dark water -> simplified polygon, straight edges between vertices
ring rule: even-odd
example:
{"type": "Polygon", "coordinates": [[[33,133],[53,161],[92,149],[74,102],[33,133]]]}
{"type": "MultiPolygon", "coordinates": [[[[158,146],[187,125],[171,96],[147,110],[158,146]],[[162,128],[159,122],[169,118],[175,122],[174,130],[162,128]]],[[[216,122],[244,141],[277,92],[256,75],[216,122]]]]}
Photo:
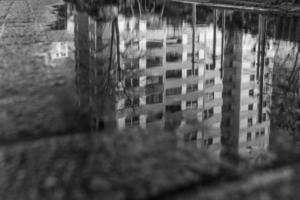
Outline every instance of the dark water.
{"type": "MultiPolygon", "coordinates": [[[[59,135],[99,133],[99,137],[116,132],[123,132],[122,139],[128,132],[151,130],[147,133],[157,138],[157,132],[170,133],[185,145],[207,150],[217,158],[224,158],[234,163],[243,158],[259,166],[279,158],[280,162],[293,160],[298,154],[299,106],[299,42],[300,21],[299,17],[218,8],[171,2],[144,5],[140,9],[137,2],[117,4],[107,3],[98,7],[83,3],[77,5],[58,1],[45,1],[42,5],[31,3],[34,16],[23,16],[17,13],[8,16],[0,40],[1,67],[0,80],[0,141],[4,144],[12,142],[59,135]]],[[[36,154],[29,151],[28,156],[36,154]]]]}

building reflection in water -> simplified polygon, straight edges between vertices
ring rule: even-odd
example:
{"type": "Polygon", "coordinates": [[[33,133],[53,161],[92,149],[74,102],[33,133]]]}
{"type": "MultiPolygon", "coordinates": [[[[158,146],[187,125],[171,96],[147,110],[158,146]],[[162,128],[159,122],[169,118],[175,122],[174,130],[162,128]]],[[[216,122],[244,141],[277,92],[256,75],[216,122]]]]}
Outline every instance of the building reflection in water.
{"type": "Polygon", "coordinates": [[[67,4],[62,1],[58,1],[54,4],[51,4],[46,11],[50,17],[48,21],[45,25],[45,30],[46,28],[44,42],[43,46],[36,55],[43,58],[45,65],[56,67],[62,64],[69,58],[73,59],[74,43],[74,9],[71,4],[67,4]]]}
{"type": "Polygon", "coordinates": [[[98,17],[93,17],[81,12],[75,13],[76,79],[81,106],[88,106],[92,108],[91,119],[92,128],[97,129],[105,127],[116,127],[121,130],[130,127],[138,127],[145,128],[156,126],[171,130],[199,147],[204,147],[217,154],[222,151],[224,155],[239,152],[245,155],[254,150],[267,148],[270,129],[270,120],[268,114],[270,110],[272,90],[269,86],[272,82],[272,74],[276,44],[271,36],[267,34],[267,17],[258,14],[244,13],[233,11],[207,8],[198,6],[189,6],[191,12],[185,19],[179,20],[175,23],[164,15],[152,13],[136,17],[118,11],[117,6],[107,5],[98,10],[98,17]],[[204,17],[199,15],[203,10],[208,14],[204,17]],[[242,23],[253,21],[248,26],[242,23]]]}

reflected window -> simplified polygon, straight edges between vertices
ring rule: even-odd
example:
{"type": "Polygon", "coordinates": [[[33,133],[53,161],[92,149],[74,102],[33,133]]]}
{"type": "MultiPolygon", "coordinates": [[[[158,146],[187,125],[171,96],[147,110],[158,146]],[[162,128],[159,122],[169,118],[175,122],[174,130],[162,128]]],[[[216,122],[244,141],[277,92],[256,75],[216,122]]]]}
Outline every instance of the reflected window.
{"type": "Polygon", "coordinates": [[[174,36],[168,36],[167,39],[167,45],[177,44],[181,44],[182,43],[182,39],[181,38],[177,36],[178,37],[174,36]]]}
{"type": "Polygon", "coordinates": [[[162,93],[158,94],[156,94],[150,95],[146,97],[146,104],[155,104],[162,103],[163,99],[162,93]]]}
{"type": "Polygon", "coordinates": [[[256,139],[259,138],[260,134],[259,132],[256,132],[255,137],[256,139]]]}
{"type": "Polygon", "coordinates": [[[232,104],[226,104],[228,105],[224,104],[222,107],[222,112],[228,112],[232,110],[232,104]]]}
{"type": "Polygon", "coordinates": [[[187,101],[186,104],[186,108],[189,109],[197,109],[198,107],[198,101],[196,100],[192,101],[187,101]]]}
{"type": "Polygon", "coordinates": [[[157,121],[162,119],[163,117],[163,112],[162,111],[154,114],[150,114],[147,118],[147,123],[149,123],[157,121]]]}
{"type": "Polygon", "coordinates": [[[248,106],[248,110],[251,111],[253,110],[253,104],[249,104],[248,106]]]}
{"type": "Polygon", "coordinates": [[[166,90],[166,96],[180,95],[181,93],[181,87],[177,87],[175,88],[170,88],[166,90]]]}
{"type": "Polygon", "coordinates": [[[65,30],[67,27],[67,5],[63,4],[58,4],[60,5],[53,5],[53,11],[57,16],[57,20],[54,20],[50,25],[51,30],[65,30]]]}
{"type": "Polygon", "coordinates": [[[162,81],[163,77],[161,76],[148,76],[146,80],[146,85],[149,85],[147,86],[151,85],[162,84],[163,80],[162,81]]]}
{"type": "Polygon", "coordinates": [[[139,102],[139,97],[135,97],[133,100],[133,104],[134,106],[138,106],[140,101],[139,102]]]}
{"type": "Polygon", "coordinates": [[[209,92],[205,93],[205,100],[206,102],[214,100],[214,92],[209,92]]]}
{"type": "MultiPolygon", "coordinates": [[[[188,53],[187,56],[189,61],[190,60],[192,63],[193,61],[193,54],[192,53],[188,53]]],[[[194,59],[198,59],[199,54],[195,53],[194,55],[194,59]]]]}
{"type": "Polygon", "coordinates": [[[268,79],[269,77],[269,73],[267,73],[264,75],[265,79],[268,79]]]}
{"type": "Polygon", "coordinates": [[[231,97],[232,95],[232,91],[233,90],[230,89],[226,90],[222,93],[223,97],[231,97]]]}
{"type": "Polygon", "coordinates": [[[198,83],[194,83],[196,84],[188,84],[187,87],[187,93],[191,93],[197,91],[198,91],[198,83]]]}
{"type": "Polygon", "coordinates": [[[166,105],[166,112],[171,113],[173,113],[181,111],[181,102],[177,102],[177,103],[170,105],[166,105]]]}
{"type": "Polygon", "coordinates": [[[268,42],[267,41],[265,45],[267,46],[265,47],[268,51],[270,48],[270,43],[268,42]]]}
{"type": "Polygon", "coordinates": [[[154,56],[156,57],[151,57],[147,58],[146,63],[146,67],[149,68],[155,67],[159,67],[163,65],[163,58],[158,56],[154,56]]]}
{"type": "Polygon", "coordinates": [[[213,144],[213,138],[209,138],[204,140],[204,144],[205,146],[209,146],[213,144]]]}
{"type": "Polygon", "coordinates": [[[176,52],[168,52],[166,56],[166,61],[169,62],[177,62],[182,60],[182,54],[180,54],[176,52]]]}
{"type": "Polygon", "coordinates": [[[221,136],[221,144],[225,144],[226,140],[224,136],[221,136]]]}
{"type": "Polygon", "coordinates": [[[212,117],[213,117],[214,113],[214,109],[213,108],[209,108],[211,109],[204,110],[204,119],[208,119],[212,117]]]}
{"type": "Polygon", "coordinates": [[[262,129],[261,132],[261,136],[265,136],[265,129],[262,129]]]}
{"type": "Polygon", "coordinates": [[[250,80],[251,82],[255,81],[255,75],[251,74],[253,75],[250,75],[250,80]]]}
{"type": "Polygon", "coordinates": [[[206,64],[206,70],[215,70],[215,68],[214,64],[206,64]]]}
{"type": "Polygon", "coordinates": [[[187,69],[187,77],[194,76],[195,75],[198,76],[198,69],[195,69],[194,71],[194,75],[192,70],[193,69],[189,69],[188,71],[187,69]]]}
{"type": "Polygon", "coordinates": [[[132,117],[132,124],[135,125],[139,125],[139,116],[136,116],[132,117]]]}
{"type": "Polygon", "coordinates": [[[93,128],[95,128],[95,130],[100,130],[104,128],[105,126],[105,125],[104,121],[100,119],[97,117],[93,117],[92,122],[93,120],[93,128]]]}
{"type": "Polygon", "coordinates": [[[133,99],[127,98],[125,101],[125,105],[126,107],[139,106],[139,97],[134,97],[133,99]]]}
{"type": "Polygon", "coordinates": [[[139,59],[129,59],[125,61],[124,66],[125,64],[125,69],[138,69],[139,67],[139,59]]]}
{"type": "Polygon", "coordinates": [[[265,121],[267,120],[267,115],[268,114],[264,113],[263,114],[262,120],[265,121]]]}
{"type": "Polygon", "coordinates": [[[248,127],[251,127],[253,124],[253,119],[252,118],[248,118],[248,127]]]}
{"type": "Polygon", "coordinates": [[[263,90],[264,95],[266,93],[268,93],[269,89],[269,87],[264,87],[263,90]]]}
{"type": "Polygon", "coordinates": [[[132,49],[138,50],[139,48],[139,41],[137,40],[132,40],[134,41],[126,42],[126,45],[125,43],[126,48],[134,48],[132,49]]]}
{"type": "Polygon", "coordinates": [[[139,125],[139,116],[130,116],[126,118],[125,121],[126,126],[139,125]]]}
{"type": "Polygon", "coordinates": [[[126,107],[130,107],[132,104],[132,100],[129,98],[125,100],[125,105],[126,107]]]}
{"type": "Polygon", "coordinates": [[[230,59],[229,68],[233,68],[233,61],[231,60],[230,59]]]}
{"type": "Polygon", "coordinates": [[[187,141],[193,141],[197,140],[197,130],[193,131],[192,131],[184,135],[184,140],[187,141]]]}
{"type": "Polygon", "coordinates": [[[263,103],[263,107],[267,107],[267,101],[264,101],[263,103]]]}
{"type": "Polygon", "coordinates": [[[252,136],[251,132],[248,132],[247,135],[247,141],[251,141],[252,137],[252,136]]]}
{"type": "Polygon", "coordinates": [[[228,45],[226,51],[229,55],[230,54],[234,53],[234,45],[232,44],[230,45],[228,45]]]}
{"type": "Polygon", "coordinates": [[[222,121],[222,127],[230,127],[231,125],[231,119],[229,118],[224,118],[222,121]]]}
{"type": "Polygon", "coordinates": [[[181,69],[179,70],[170,70],[166,71],[166,79],[178,78],[182,78],[182,70],[181,69]]]}
{"type": "Polygon", "coordinates": [[[249,96],[254,97],[254,89],[250,89],[252,90],[249,90],[249,96]]]}
{"type": "Polygon", "coordinates": [[[128,88],[134,88],[139,87],[139,79],[137,78],[126,78],[125,81],[125,87],[128,88]]]}
{"type": "Polygon", "coordinates": [[[139,79],[137,78],[133,79],[132,80],[132,84],[134,88],[137,87],[139,87],[139,79]]]}
{"type": "Polygon", "coordinates": [[[147,49],[162,48],[163,46],[163,41],[149,41],[146,43],[147,49]]]}
{"type": "Polygon", "coordinates": [[[205,85],[208,87],[216,85],[215,84],[215,79],[213,78],[211,79],[205,80],[205,85]]]}
{"type": "Polygon", "coordinates": [[[270,60],[271,59],[267,58],[265,60],[265,65],[268,66],[270,62],[270,60]]]}

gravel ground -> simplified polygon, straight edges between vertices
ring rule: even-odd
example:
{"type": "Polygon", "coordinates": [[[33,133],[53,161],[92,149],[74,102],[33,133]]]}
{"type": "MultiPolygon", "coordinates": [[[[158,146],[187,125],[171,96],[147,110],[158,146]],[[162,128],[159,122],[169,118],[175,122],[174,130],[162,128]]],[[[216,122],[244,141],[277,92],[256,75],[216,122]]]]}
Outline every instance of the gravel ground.
{"type": "Polygon", "coordinates": [[[218,162],[207,153],[179,142],[173,135],[154,130],[150,132],[143,132],[139,130],[125,133],[113,133],[98,135],[79,135],[19,144],[1,148],[0,153],[0,195],[2,199],[48,199],[56,200],[63,199],[121,199],[142,199],[153,198],[165,193],[172,193],[177,190],[197,184],[203,185],[217,183],[223,180],[235,178],[240,176],[231,167],[223,162],[218,162]]]}
{"type": "Polygon", "coordinates": [[[68,199],[76,200],[93,199],[115,199],[119,200],[128,199],[157,199],[170,200],[185,199],[189,200],[200,199],[223,200],[232,199],[262,200],[269,199],[298,199],[299,192],[298,187],[300,182],[298,174],[300,168],[298,164],[249,173],[245,171],[237,171],[235,167],[222,161],[218,161],[206,152],[183,143],[171,134],[155,130],[145,132],[141,130],[128,130],[124,133],[80,134],[71,136],[46,139],[3,146],[0,150],[0,195],[2,199],[28,199],[32,200],[49,199],[53,200],[68,199]]]}
{"type": "Polygon", "coordinates": [[[74,56],[74,41],[73,36],[58,30],[50,30],[46,25],[54,21],[55,17],[47,8],[48,5],[63,3],[63,0],[0,0],[1,23],[0,46],[0,57],[2,58],[0,62],[0,137],[1,141],[5,140],[18,139],[30,136],[41,136],[64,133],[70,131],[80,131],[76,125],[81,118],[70,118],[69,112],[73,112],[73,116],[79,116],[81,115],[75,107],[76,102],[75,95],[76,90],[73,85],[75,77],[74,72],[75,65],[74,56]],[[45,62],[55,42],[63,42],[67,44],[69,49],[69,57],[64,59],[57,60],[55,65],[51,66],[45,62]]]}

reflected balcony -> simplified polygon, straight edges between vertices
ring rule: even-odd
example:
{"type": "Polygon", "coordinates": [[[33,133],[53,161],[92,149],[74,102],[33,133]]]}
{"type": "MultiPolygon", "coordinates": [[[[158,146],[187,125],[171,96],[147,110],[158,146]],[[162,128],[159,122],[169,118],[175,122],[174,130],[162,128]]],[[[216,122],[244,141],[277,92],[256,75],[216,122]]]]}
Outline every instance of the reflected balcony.
{"type": "Polygon", "coordinates": [[[160,67],[163,65],[163,57],[155,56],[153,57],[148,57],[146,61],[146,66],[147,68],[160,67]]]}
{"type": "Polygon", "coordinates": [[[148,41],[146,44],[147,49],[150,49],[163,48],[163,41],[156,40],[154,41],[148,41]]]}
{"type": "Polygon", "coordinates": [[[182,60],[182,54],[175,52],[168,52],[166,56],[166,61],[169,62],[181,62],[182,60]]]}

